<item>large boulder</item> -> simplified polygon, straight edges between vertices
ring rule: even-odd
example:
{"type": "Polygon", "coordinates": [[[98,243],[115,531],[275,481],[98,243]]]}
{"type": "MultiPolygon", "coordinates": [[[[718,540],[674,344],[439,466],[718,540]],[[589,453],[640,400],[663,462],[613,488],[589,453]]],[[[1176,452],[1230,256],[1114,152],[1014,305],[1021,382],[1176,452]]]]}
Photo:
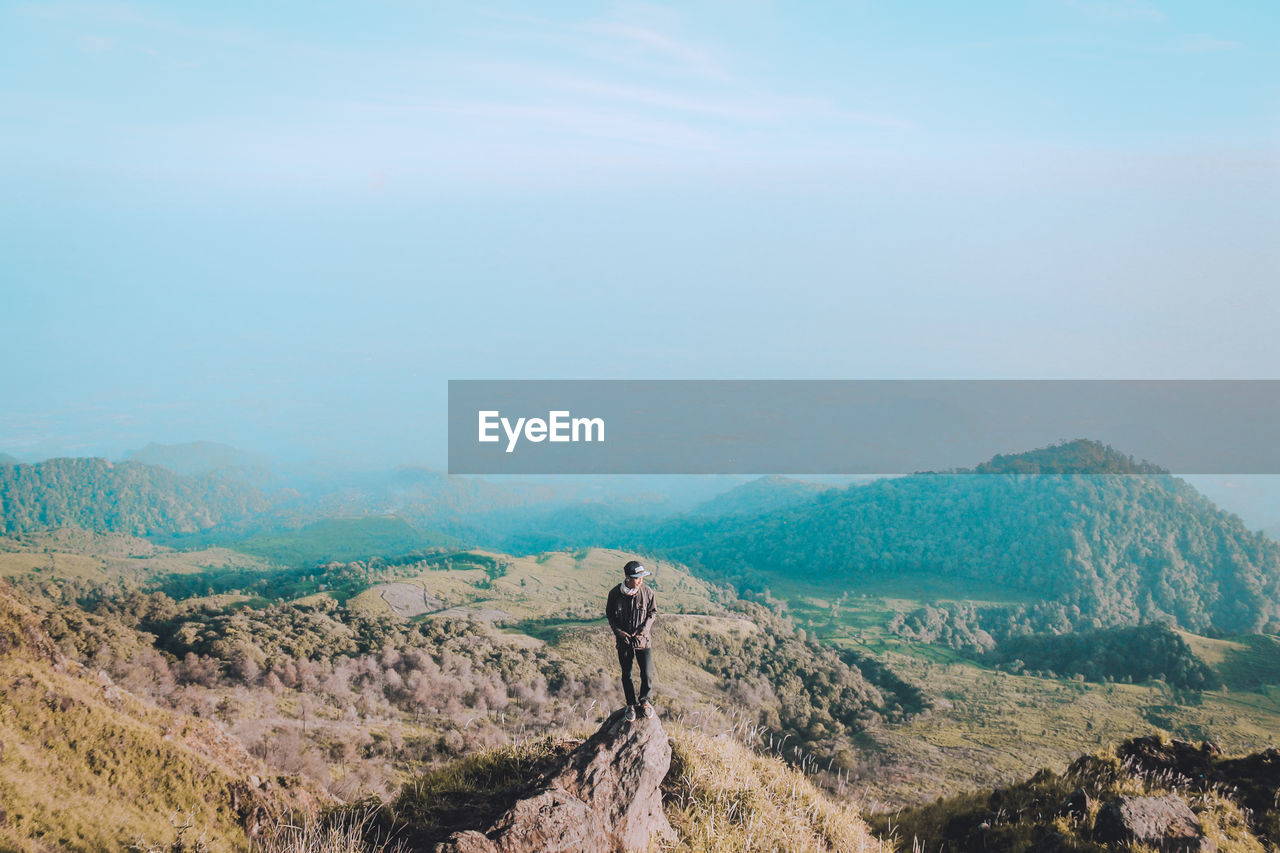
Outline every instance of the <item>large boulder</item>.
{"type": "Polygon", "coordinates": [[[487,828],[455,833],[437,847],[437,853],[526,853],[549,850],[578,853],[646,851],[652,840],[673,836],[672,830],[662,810],[660,785],[670,766],[671,745],[657,717],[626,721],[621,710],[610,716],[599,730],[557,765],[535,780],[526,794],[487,828]]]}
{"type": "Polygon", "coordinates": [[[1203,853],[1216,849],[1216,845],[1204,836],[1200,822],[1187,803],[1174,794],[1160,797],[1120,797],[1110,800],[1101,807],[1095,820],[1094,840],[1104,843],[1149,845],[1161,850],[1176,851],[1199,851],[1203,853]]]}

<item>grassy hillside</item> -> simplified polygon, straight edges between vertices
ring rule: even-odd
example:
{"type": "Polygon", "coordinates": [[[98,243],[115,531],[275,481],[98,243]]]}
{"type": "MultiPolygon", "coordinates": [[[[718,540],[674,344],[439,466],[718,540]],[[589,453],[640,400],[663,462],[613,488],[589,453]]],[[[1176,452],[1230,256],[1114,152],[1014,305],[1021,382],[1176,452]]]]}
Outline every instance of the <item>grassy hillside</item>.
{"type": "Polygon", "coordinates": [[[874,837],[846,789],[834,794],[815,787],[813,780],[771,755],[759,754],[729,736],[712,734],[696,728],[676,726],[672,728],[673,762],[664,787],[665,811],[679,837],[678,849],[701,853],[762,850],[815,851],[885,851],[893,848],[874,837]]]}
{"type": "Polygon", "coordinates": [[[456,547],[463,543],[451,537],[418,529],[397,515],[321,519],[296,529],[279,529],[228,542],[237,551],[265,558],[280,564],[302,566],[338,561],[358,560],[376,556],[406,554],[418,550],[442,547],[456,547]]]}
{"type": "Polygon", "coordinates": [[[1183,638],[1196,656],[1215,669],[1228,689],[1238,691],[1265,691],[1269,685],[1280,685],[1280,637],[1265,635],[1248,635],[1227,639],[1210,639],[1183,632],[1183,638]]]}
{"type": "Polygon", "coordinates": [[[201,837],[211,851],[243,850],[247,842],[246,829],[274,820],[288,806],[315,805],[314,796],[289,779],[272,778],[269,789],[260,786],[268,772],[214,725],[152,706],[117,686],[104,674],[95,674],[64,658],[44,632],[37,615],[11,592],[0,587],[0,825],[0,847],[21,850],[116,851],[140,841],[168,846],[182,837],[189,844],[201,837]]]}
{"type": "MultiPolygon", "coordinates": [[[[603,616],[604,601],[630,554],[590,550],[519,558],[485,551],[448,552],[412,560],[344,567],[299,578],[292,601],[200,596],[201,607],[155,595],[102,603],[100,610],[158,638],[157,647],[178,660],[190,655],[209,662],[213,677],[256,687],[266,682],[297,687],[301,669],[315,671],[317,680],[335,679],[349,657],[375,670],[372,678],[344,676],[331,693],[335,715],[348,705],[351,689],[369,685],[395,711],[446,728],[462,720],[477,739],[510,737],[507,720],[535,731],[557,726],[578,715],[598,716],[622,704],[614,646],[603,616]]],[[[810,748],[848,755],[854,734],[880,718],[900,718],[922,707],[916,690],[854,653],[843,654],[802,635],[770,610],[696,578],[672,563],[649,561],[660,612],[654,634],[661,704],[675,714],[743,702],[756,708],[772,727],[810,748]]]]}
{"type": "MultiPolygon", "coordinates": [[[[632,556],[624,552],[604,549],[586,549],[575,552],[549,552],[536,556],[516,557],[491,551],[471,550],[432,558],[421,563],[417,573],[400,573],[395,582],[420,587],[431,597],[446,604],[437,615],[486,612],[505,623],[544,623],[527,627],[545,629],[577,621],[602,624],[604,601],[609,589],[622,581],[621,567],[632,556]]],[[[719,594],[712,585],[691,575],[686,569],[667,561],[648,561],[652,576],[645,581],[659,592],[661,613],[720,613],[724,608],[716,602],[719,594]]],[[[384,597],[385,585],[375,585],[353,602],[371,613],[396,613],[395,607],[384,597]]]]}
{"type": "Polygon", "coordinates": [[[99,586],[136,587],[169,575],[192,575],[213,572],[232,572],[261,573],[272,567],[267,560],[227,548],[213,547],[184,551],[159,546],[146,539],[119,533],[97,533],[73,526],[0,537],[0,576],[26,588],[70,586],[77,591],[99,586]]]}
{"type": "MultiPolygon", "coordinates": [[[[117,682],[167,708],[215,719],[257,757],[286,772],[303,774],[342,797],[385,793],[409,773],[462,753],[601,718],[622,703],[613,644],[603,618],[603,602],[632,554],[596,549],[522,557],[477,550],[451,550],[297,568],[283,568],[223,549],[179,553],[137,538],[65,531],[6,540],[16,580],[41,597],[42,625],[65,655],[111,673],[117,682]],[[79,560],[76,577],[59,576],[58,568],[79,560]],[[206,566],[218,554],[235,557],[206,566]]],[[[762,604],[745,601],[667,561],[649,560],[661,613],[654,635],[659,675],[658,703],[668,712],[725,720],[736,706],[749,706],[790,743],[849,764],[856,733],[879,719],[899,718],[920,705],[913,689],[854,654],[843,654],[801,634],[762,604]]]]}
{"type": "MultiPolygon", "coordinates": [[[[201,569],[187,555],[126,538],[84,538],[66,531],[57,539],[20,541],[69,548],[79,541],[101,549],[92,559],[142,572],[147,561],[176,560],[183,572],[139,574],[179,598],[150,593],[106,598],[77,620],[70,609],[48,622],[65,652],[96,663],[161,704],[219,719],[254,755],[284,771],[304,773],[340,796],[389,795],[402,780],[461,755],[596,721],[621,703],[613,649],[601,612],[605,594],[633,553],[598,549],[519,556],[479,550],[448,550],[284,570],[248,556],[239,570],[201,569]]],[[[1131,684],[1002,672],[986,660],[908,638],[890,628],[896,617],[959,600],[990,610],[1030,604],[1024,592],[935,574],[874,578],[850,591],[794,578],[774,589],[781,598],[746,601],[672,562],[647,558],[662,614],[655,633],[660,684],[658,702],[670,719],[702,720],[712,732],[746,720],[786,747],[785,759],[816,770],[815,783],[854,786],[872,803],[920,803],[950,792],[1007,784],[1025,775],[1027,763],[1063,770],[1075,756],[1136,735],[1155,732],[1214,739],[1237,753],[1274,745],[1280,719],[1280,645],[1261,637],[1210,639],[1182,633],[1179,640],[1220,673],[1227,689],[1192,691],[1155,681],[1131,684]]]]}
{"type": "Polygon", "coordinates": [[[888,628],[895,618],[914,612],[927,603],[940,607],[972,596],[977,607],[1003,608],[1027,603],[1018,592],[955,578],[878,578],[847,591],[799,580],[777,585],[775,591],[786,600],[793,623],[828,643],[873,656],[925,691],[931,709],[900,723],[871,727],[858,740],[860,766],[853,773],[886,810],[907,803],[922,803],[952,792],[1007,785],[1026,775],[1027,766],[1063,769],[1077,756],[1138,735],[1163,733],[1189,739],[1213,739],[1230,752],[1245,753],[1280,746],[1280,642],[1269,636],[1250,635],[1214,640],[1183,632],[1180,636],[1225,683],[1223,689],[1200,691],[1176,689],[1164,680],[1133,684],[1083,681],[1061,672],[1055,678],[1026,672],[1016,676],[983,659],[905,637],[888,628]]]}
{"type": "Polygon", "coordinates": [[[908,646],[900,652],[881,652],[898,673],[926,687],[935,704],[930,712],[898,725],[876,728],[864,736],[865,775],[877,797],[892,805],[925,802],[947,793],[1007,784],[1025,775],[1028,767],[1061,770],[1077,755],[1142,734],[1167,734],[1189,739],[1211,739],[1236,754],[1280,746],[1280,686],[1269,686],[1264,693],[1240,693],[1223,691],[1179,692],[1162,683],[1132,684],[1102,684],[1006,673],[987,668],[940,649],[908,646]]]}

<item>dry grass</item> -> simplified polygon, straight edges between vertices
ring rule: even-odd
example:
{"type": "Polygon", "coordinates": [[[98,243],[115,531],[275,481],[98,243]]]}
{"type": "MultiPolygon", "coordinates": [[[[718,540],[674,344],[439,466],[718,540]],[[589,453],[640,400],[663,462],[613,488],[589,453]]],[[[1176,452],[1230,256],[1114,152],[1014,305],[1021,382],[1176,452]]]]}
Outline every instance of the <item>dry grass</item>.
{"type": "Polygon", "coordinates": [[[207,850],[235,850],[243,834],[225,793],[235,776],[187,747],[183,740],[182,721],[157,709],[147,709],[126,693],[53,671],[48,665],[11,659],[0,662],[0,740],[6,745],[0,763],[0,798],[7,813],[7,828],[25,841],[22,849],[40,849],[41,843],[71,850],[117,850],[139,838],[167,845],[178,839],[179,827],[168,816],[187,812],[205,830],[207,850]]]}
{"type": "Polygon", "coordinates": [[[401,829],[419,847],[426,847],[435,842],[442,841],[455,831],[488,825],[512,805],[529,782],[547,768],[557,755],[563,755],[573,745],[552,737],[544,737],[481,752],[426,772],[405,785],[401,792],[383,813],[384,823],[401,829]]]}
{"type": "Polygon", "coordinates": [[[251,853],[405,853],[408,849],[403,842],[388,840],[386,834],[376,828],[378,815],[375,807],[361,810],[338,813],[328,819],[309,819],[301,823],[281,822],[261,838],[254,841],[250,848],[251,853]]]}
{"type": "Polygon", "coordinates": [[[892,851],[891,847],[872,836],[855,806],[842,803],[816,788],[808,778],[772,756],[757,754],[726,734],[712,735],[694,728],[672,725],[673,761],[663,789],[667,815],[679,838],[672,849],[697,853],[735,853],[742,851],[892,851]]]}

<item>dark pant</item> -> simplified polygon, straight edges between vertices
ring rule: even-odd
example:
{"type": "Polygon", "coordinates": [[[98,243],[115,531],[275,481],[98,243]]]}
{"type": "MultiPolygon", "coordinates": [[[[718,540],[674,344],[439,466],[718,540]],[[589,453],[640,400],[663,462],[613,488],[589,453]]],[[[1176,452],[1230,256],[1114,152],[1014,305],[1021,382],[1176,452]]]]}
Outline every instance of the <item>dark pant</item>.
{"type": "Polygon", "coordinates": [[[635,649],[629,646],[618,646],[617,650],[622,672],[622,684],[627,706],[650,700],[654,673],[654,668],[651,648],[635,649]],[[639,663],[640,679],[640,693],[637,699],[632,680],[633,660],[639,663]]]}

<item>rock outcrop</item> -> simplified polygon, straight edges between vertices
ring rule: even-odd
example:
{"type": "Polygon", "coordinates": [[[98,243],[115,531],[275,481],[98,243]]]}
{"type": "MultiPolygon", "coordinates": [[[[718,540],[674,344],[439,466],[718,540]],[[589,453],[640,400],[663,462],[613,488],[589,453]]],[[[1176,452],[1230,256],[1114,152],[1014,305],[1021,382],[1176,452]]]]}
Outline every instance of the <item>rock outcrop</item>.
{"type": "Polygon", "coordinates": [[[1226,757],[1215,743],[1205,742],[1199,746],[1177,739],[1166,741],[1154,735],[1130,740],[1117,749],[1117,755],[1135,770],[1147,775],[1162,776],[1196,791],[1214,789],[1229,791],[1230,797],[1251,813],[1254,821],[1280,826],[1280,799],[1276,796],[1280,788],[1280,751],[1273,747],[1255,754],[1239,757],[1226,757]]]}
{"type": "Polygon", "coordinates": [[[529,791],[486,829],[458,832],[436,847],[437,853],[528,853],[546,850],[587,853],[645,851],[653,841],[673,833],[663,812],[660,786],[671,764],[671,745],[657,717],[627,722],[619,710],[591,737],[530,785],[529,791]]]}
{"type": "Polygon", "coordinates": [[[1216,851],[1216,845],[1204,836],[1200,822],[1187,803],[1175,794],[1158,797],[1125,796],[1112,799],[1101,807],[1095,820],[1094,839],[1103,843],[1140,844],[1170,851],[1216,851]]]}
{"type": "Polygon", "coordinates": [[[1191,784],[1209,777],[1222,754],[1219,746],[1207,741],[1198,746],[1185,740],[1174,739],[1167,741],[1158,736],[1150,735],[1129,740],[1116,749],[1116,755],[1136,769],[1148,774],[1171,774],[1191,784]]]}

